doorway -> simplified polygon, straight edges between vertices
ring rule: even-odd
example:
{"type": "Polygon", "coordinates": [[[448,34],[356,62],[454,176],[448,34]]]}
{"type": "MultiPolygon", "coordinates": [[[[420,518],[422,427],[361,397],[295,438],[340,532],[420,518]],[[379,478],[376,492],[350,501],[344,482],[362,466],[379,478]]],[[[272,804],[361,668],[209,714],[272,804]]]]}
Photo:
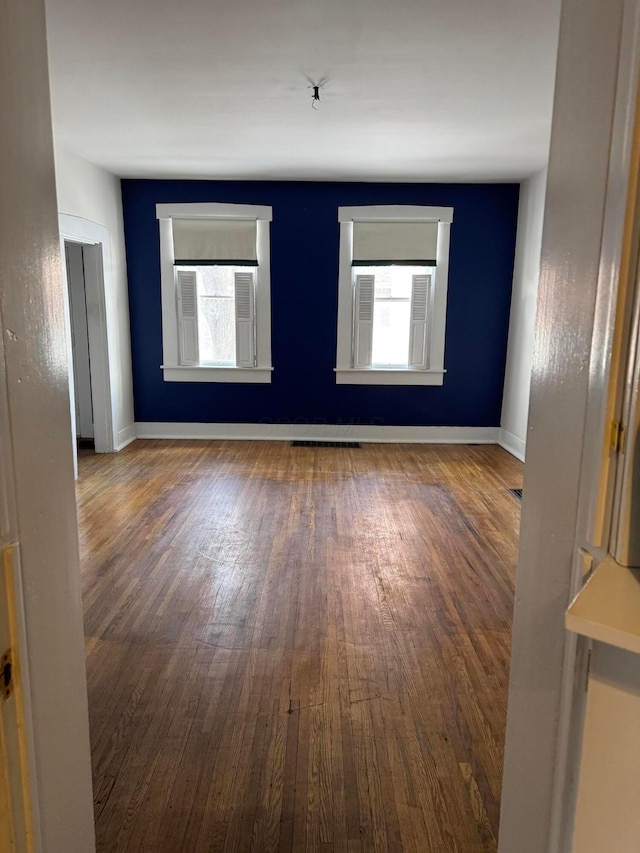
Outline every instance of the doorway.
{"type": "Polygon", "coordinates": [[[85,264],[91,263],[91,246],[65,240],[65,263],[67,275],[71,332],[71,358],[73,367],[72,374],[75,417],[75,435],[77,448],[94,448],[93,404],[91,382],[91,356],[88,329],[87,304],[85,274],[85,264]]]}
{"type": "Polygon", "coordinates": [[[111,380],[109,349],[110,338],[105,295],[105,283],[111,262],[109,236],[106,227],[82,218],[63,214],[59,218],[63,273],[67,283],[65,290],[70,383],[69,390],[74,448],[78,438],[83,442],[92,442],[96,453],[109,453],[115,450],[114,437],[116,433],[114,395],[111,380]]]}

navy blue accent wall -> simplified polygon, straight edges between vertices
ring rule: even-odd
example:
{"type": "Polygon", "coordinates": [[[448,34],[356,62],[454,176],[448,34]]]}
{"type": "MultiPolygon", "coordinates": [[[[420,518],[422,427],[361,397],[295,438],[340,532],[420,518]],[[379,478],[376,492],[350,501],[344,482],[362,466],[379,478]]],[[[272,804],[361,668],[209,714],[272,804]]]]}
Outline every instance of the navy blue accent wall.
{"type": "Polygon", "coordinates": [[[136,421],[185,422],[302,423],[461,426],[499,426],[500,420],[516,230],[519,185],[515,184],[405,184],[122,180],[130,304],[136,421]],[[161,296],[158,227],[154,205],[172,202],[222,202],[270,205],[274,209],[271,230],[272,342],[274,372],[271,385],[163,382],[162,370],[161,296]],[[444,386],[336,386],[335,374],[339,229],[336,210],[341,205],[399,204],[453,206],[445,356],[444,386]]]}

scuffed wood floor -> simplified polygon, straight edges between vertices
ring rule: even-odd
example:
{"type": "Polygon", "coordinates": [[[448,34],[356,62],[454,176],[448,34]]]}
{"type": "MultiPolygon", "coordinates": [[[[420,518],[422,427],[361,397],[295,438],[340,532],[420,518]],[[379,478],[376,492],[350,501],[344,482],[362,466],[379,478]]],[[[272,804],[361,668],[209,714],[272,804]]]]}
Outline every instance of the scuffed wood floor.
{"type": "Polygon", "coordinates": [[[495,446],[364,445],[361,449],[292,448],[285,443],[138,441],[116,456],[82,455],[78,491],[97,839],[101,853],[190,853],[194,851],[430,851],[495,851],[498,823],[514,579],[520,504],[506,489],[521,486],[521,464],[495,446]]]}

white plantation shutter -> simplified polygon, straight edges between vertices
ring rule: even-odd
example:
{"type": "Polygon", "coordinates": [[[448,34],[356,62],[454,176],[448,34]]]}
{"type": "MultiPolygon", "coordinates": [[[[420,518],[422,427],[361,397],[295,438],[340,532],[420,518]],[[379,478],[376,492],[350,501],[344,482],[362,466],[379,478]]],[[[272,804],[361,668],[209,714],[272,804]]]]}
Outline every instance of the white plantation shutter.
{"type": "Polygon", "coordinates": [[[254,281],[252,273],[238,272],[234,275],[235,289],[236,333],[236,366],[241,367],[255,367],[255,323],[254,319],[255,307],[254,281]]]}
{"type": "Polygon", "coordinates": [[[195,271],[181,271],[177,273],[178,319],[179,330],[180,364],[191,365],[199,363],[198,325],[197,276],[195,271]]]}
{"type": "Polygon", "coordinates": [[[370,367],[372,358],[373,317],[374,305],[374,291],[375,277],[371,275],[358,275],[356,279],[355,294],[355,330],[354,353],[354,367],[370,367]]]}
{"type": "Polygon", "coordinates": [[[431,275],[413,275],[412,280],[412,289],[410,319],[409,358],[409,368],[427,368],[427,341],[428,319],[431,291],[431,275]]]}

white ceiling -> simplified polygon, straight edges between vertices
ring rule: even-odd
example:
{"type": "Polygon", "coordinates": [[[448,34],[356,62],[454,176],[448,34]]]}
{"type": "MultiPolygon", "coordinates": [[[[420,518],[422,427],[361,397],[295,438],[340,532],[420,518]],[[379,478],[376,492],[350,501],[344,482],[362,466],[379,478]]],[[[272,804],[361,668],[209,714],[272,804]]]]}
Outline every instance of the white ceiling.
{"type": "Polygon", "coordinates": [[[548,150],[560,0],[47,0],[54,132],[58,143],[122,177],[199,177],[233,179],[283,179],[417,181],[521,179],[544,167],[548,150]],[[326,79],[317,110],[313,110],[308,79],[326,79]]]}

